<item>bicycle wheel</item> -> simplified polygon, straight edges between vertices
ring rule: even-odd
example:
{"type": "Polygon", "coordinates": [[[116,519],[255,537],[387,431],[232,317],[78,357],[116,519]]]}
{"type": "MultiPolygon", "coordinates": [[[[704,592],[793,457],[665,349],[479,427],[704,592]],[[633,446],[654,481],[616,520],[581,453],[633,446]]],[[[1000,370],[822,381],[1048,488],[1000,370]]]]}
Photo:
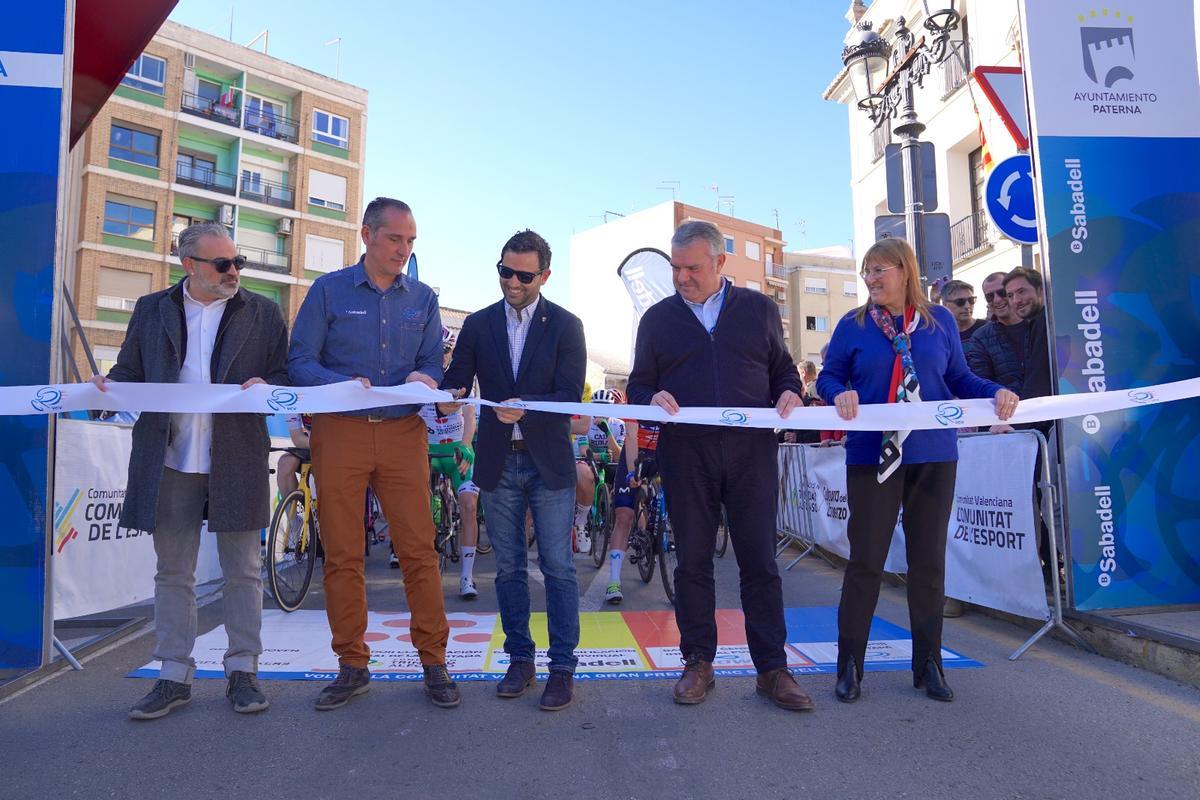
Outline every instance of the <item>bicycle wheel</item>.
{"type": "Polygon", "coordinates": [[[444,496],[443,508],[448,507],[450,511],[450,535],[448,539],[448,558],[453,563],[458,563],[460,559],[460,540],[462,528],[461,515],[456,496],[447,484],[447,490],[444,496]]]}
{"type": "Polygon", "coordinates": [[[598,513],[595,527],[592,532],[591,552],[595,566],[600,569],[605,562],[610,544],[610,538],[614,523],[611,496],[606,485],[602,485],[599,489],[598,513]]]}
{"type": "Polygon", "coordinates": [[[659,547],[659,563],[662,582],[669,603],[675,605],[676,597],[674,583],[674,574],[677,563],[677,556],[675,548],[674,536],[665,509],[660,509],[656,532],[661,532],[658,537],[659,547]]]}
{"type": "Polygon", "coordinates": [[[729,540],[729,534],[728,513],[722,505],[721,517],[717,533],[715,553],[717,557],[724,557],[728,548],[729,540]]]}
{"type": "Polygon", "coordinates": [[[640,527],[631,532],[630,545],[630,553],[636,557],[637,564],[639,576],[644,583],[650,583],[654,573],[656,558],[650,533],[640,527]]]}
{"type": "Polygon", "coordinates": [[[310,586],[316,559],[316,534],[315,517],[310,517],[306,531],[304,525],[304,493],[297,489],[289,493],[277,506],[273,515],[267,543],[267,572],[270,591],[280,609],[286,612],[295,611],[302,603],[310,586]]]}
{"type": "Polygon", "coordinates": [[[489,537],[485,540],[484,534],[485,528],[485,518],[481,496],[477,494],[477,527],[478,535],[476,551],[478,555],[485,555],[493,550],[489,537]]]}

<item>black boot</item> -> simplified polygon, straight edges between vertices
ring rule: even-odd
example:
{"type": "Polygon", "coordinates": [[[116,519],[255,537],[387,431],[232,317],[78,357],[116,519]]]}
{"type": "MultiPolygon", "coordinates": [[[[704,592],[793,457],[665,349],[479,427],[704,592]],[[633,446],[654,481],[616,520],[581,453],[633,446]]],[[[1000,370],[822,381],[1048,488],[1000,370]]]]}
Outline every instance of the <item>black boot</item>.
{"type": "Polygon", "coordinates": [[[954,701],[954,693],[947,683],[940,665],[938,665],[931,655],[927,660],[923,670],[919,673],[914,673],[914,688],[920,688],[924,687],[927,695],[933,699],[944,702],[954,701]]]}
{"type": "Polygon", "coordinates": [[[835,689],[835,695],[840,702],[852,703],[859,699],[861,693],[859,677],[855,658],[851,655],[839,674],[835,689]]]}

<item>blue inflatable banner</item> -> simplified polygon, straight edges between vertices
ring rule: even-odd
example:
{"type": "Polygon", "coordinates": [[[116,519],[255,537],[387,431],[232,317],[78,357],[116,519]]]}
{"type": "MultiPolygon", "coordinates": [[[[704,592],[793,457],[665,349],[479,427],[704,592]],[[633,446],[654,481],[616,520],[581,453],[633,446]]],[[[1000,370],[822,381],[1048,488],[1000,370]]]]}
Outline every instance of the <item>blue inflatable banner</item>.
{"type": "MultiPolygon", "coordinates": [[[[1106,391],[1200,376],[1200,99],[1192,0],[1133,0],[1114,10],[1044,2],[1022,4],[1027,84],[1030,98],[1044,263],[1049,284],[1047,303],[1056,340],[1059,393],[1068,394],[1106,391]]],[[[1200,449],[1200,401],[1193,400],[1085,417],[1060,422],[1073,606],[1085,610],[1200,603],[1200,449]]]]}
{"type": "MultiPolygon", "coordinates": [[[[11,2],[0,4],[0,108],[6,124],[0,127],[0,242],[3,246],[0,272],[0,386],[50,382],[52,310],[55,291],[56,221],[61,150],[66,4],[61,0],[46,0],[36,3],[11,2]]],[[[5,509],[0,538],[0,669],[30,669],[42,665],[47,640],[46,580],[49,418],[44,416],[0,417],[0,508],[5,509]]]]}

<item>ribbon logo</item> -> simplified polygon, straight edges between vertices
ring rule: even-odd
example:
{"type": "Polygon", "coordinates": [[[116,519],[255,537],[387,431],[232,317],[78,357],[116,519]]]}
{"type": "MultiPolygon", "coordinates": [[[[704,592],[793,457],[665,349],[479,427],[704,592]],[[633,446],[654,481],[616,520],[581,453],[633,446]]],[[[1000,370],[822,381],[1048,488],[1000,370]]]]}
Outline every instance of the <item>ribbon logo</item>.
{"type": "Polygon", "coordinates": [[[1153,392],[1142,390],[1136,390],[1128,392],[1127,397],[1131,402],[1139,404],[1145,404],[1153,402],[1155,399],[1153,392]]]}
{"type": "Polygon", "coordinates": [[[267,400],[268,405],[274,412],[288,412],[295,411],[296,405],[299,399],[299,395],[294,390],[283,388],[277,388],[272,391],[267,400]]]}
{"type": "Polygon", "coordinates": [[[937,408],[937,412],[934,419],[940,424],[947,427],[952,426],[963,418],[964,411],[961,406],[951,403],[942,403],[937,408]]]}
{"type": "Polygon", "coordinates": [[[747,424],[748,419],[747,415],[734,409],[725,409],[721,415],[721,422],[727,425],[738,426],[747,424]]]}
{"type": "Polygon", "coordinates": [[[36,410],[42,412],[54,413],[62,410],[61,409],[62,392],[57,389],[50,386],[39,388],[31,402],[31,406],[36,410]]]}

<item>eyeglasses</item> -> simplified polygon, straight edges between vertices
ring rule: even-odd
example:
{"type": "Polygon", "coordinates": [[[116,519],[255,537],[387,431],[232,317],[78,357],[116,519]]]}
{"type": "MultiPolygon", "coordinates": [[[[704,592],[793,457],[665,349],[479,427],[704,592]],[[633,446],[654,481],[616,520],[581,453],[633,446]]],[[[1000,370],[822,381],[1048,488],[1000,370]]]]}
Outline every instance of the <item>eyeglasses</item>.
{"type": "Polygon", "coordinates": [[[878,267],[870,269],[864,269],[860,272],[860,276],[865,280],[871,280],[882,277],[884,273],[899,268],[896,266],[892,266],[888,267],[878,267]]]}
{"type": "Polygon", "coordinates": [[[993,298],[1005,299],[1007,296],[1006,290],[1002,287],[991,292],[984,292],[985,300],[989,303],[993,302],[993,298]]]}
{"type": "Polygon", "coordinates": [[[976,297],[967,297],[965,298],[960,298],[947,301],[961,308],[974,305],[976,301],[976,297]]]}
{"type": "Polygon", "coordinates": [[[223,274],[227,273],[231,268],[236,267],[240,272],[247,262],[246,256],[240,254],[231,259],[227,258],[217,258],[211,259],[196,257],[188,257],[194,261],[208,263],[212,265],[218,273],[223,274]]]}
{"type": "Polygon", "coordinates": [[[521,284],[527,285],[531,284],[536,277],[542,274],[546,270],[539,270],[536,272],[529,272],[514,270],[498,262],[496,266],[500,277],[504,280],[509,280],[515,275],[521,284]]]}

